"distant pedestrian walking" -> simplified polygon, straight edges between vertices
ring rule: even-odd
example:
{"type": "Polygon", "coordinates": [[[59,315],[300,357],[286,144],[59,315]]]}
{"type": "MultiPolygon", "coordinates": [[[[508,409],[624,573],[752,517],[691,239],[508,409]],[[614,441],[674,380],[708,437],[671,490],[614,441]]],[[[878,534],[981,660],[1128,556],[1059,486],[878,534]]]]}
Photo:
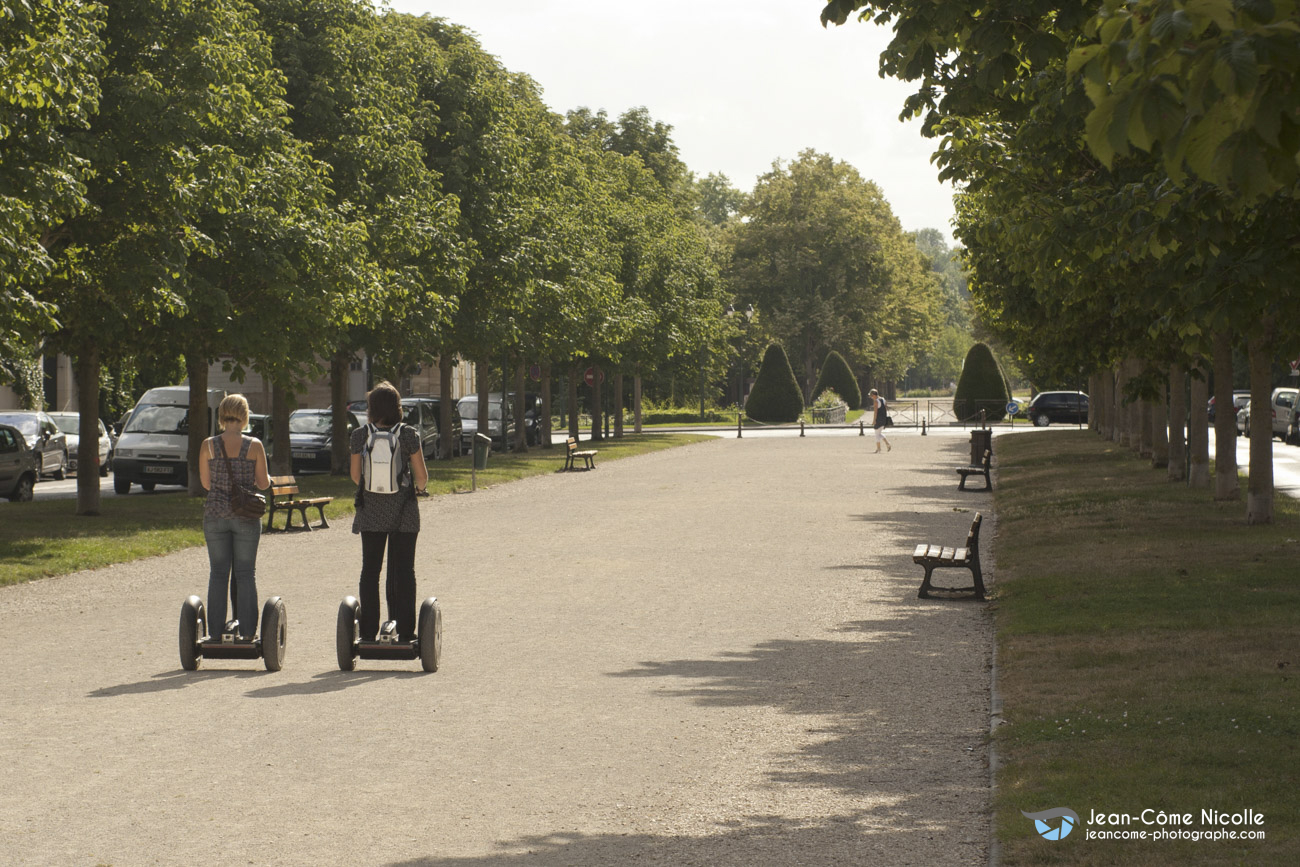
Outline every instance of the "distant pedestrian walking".
{"type": "Polygon", "coordinates": [[[876,389],[871,389],[869,394],[873,407],[873,420],[872,425],[875,432],[876,444],[875,453],[879,453],[883,442],[887,451],[892,451],[892,446],[885,436],[884,429],[890,422],[887,410],[887,404],[884,398],[880,397],[876,389]]]}

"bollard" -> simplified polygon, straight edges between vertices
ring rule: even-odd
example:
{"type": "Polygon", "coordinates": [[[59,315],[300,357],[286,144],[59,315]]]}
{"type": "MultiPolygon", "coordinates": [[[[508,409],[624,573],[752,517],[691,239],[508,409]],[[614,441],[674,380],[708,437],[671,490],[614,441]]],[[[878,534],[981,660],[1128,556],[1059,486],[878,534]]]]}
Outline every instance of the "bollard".
{"type": "Polygon", "coordinates": [[[865,431],[863,422],[860,418],[859,427],[859,436],[865,436],[865,431]]]}
{"type": "Polygon", "coordinates": [[[737,438],[743,438],[742,427],[742,414],[738,412],[737,417],[737,438]]]}
{"type": "Polygon", "coordinates": [[[927,436],[926,427],[926,419],[922,418],[922,423],[921,436],[927,436]]]}
{"type": "Polygon", "coordinates": [[[805,437],[804,428],[804,422],[801,418],[800,423],[800,437],[805,437]]]}

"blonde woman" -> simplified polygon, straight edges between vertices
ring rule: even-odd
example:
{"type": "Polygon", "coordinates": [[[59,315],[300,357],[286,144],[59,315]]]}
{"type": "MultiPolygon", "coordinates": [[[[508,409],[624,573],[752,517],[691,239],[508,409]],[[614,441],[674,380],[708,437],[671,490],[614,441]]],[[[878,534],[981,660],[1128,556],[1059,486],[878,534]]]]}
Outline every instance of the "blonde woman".
{"type": "Polygon", "coordinates": [[[204,510],[203,527],[210,563],[207,611],[213,634],[217,634],[226,623],[227,597],[233,579],[237,609],[234,613],[242,637],[250,640],[255,636],[258,618],[258,601],[255,579],[255,564],[261,529],[260,519],[235,516],[231,508],[231,493],[236,484],[264,490],[270,486],[265,450],[261,441],[241,434],[248,423],[249,407],[244,395],[232,394],[223,399],[218,408],[218,418],[222,433],[205,441],[200,453],[199,466],[201,483],[208,492],[204,510]]]}

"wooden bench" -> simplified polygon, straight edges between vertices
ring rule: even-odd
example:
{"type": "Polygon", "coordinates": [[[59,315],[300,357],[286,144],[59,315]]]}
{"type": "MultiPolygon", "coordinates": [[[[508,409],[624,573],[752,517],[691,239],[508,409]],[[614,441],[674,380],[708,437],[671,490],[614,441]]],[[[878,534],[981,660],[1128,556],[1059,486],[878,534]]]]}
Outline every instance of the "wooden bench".
{"type": "Polygon", "coordinates": [[[329,496],[305,498],[298,497],[299,491],[295,476],[270,476],[271,485],[267,505],[267,530],[273,530],[273,518],[276,513],[282,511],[286,513],[284,531],[291,529],[293,512],[297,511],[301,514],[303,529],[312,530],[307,514],[307,509],[315,506],[318,510],[320,521],[319,527],[328,528],[329,524],[324,514],[324,507],[335,499],[329,496]]]}
{"type": "Polygon", "coordinates": [[[956,471],[961,477],[958,490],[967,490],[966,484],[969,475],[983,475],[987,487],[978,490],[991,490],[991,478],[990,474],[991,460],[991,451],[986,448],[980,465],[976,466],[956,467],[956,471]]]}
{"type": "Polygon", "coordinates": [[[916,546],[913,555],[914,562],[924,567],[925,575],[918,593],[918,598],[928,598],[930,590],[938,590],[948,592],[966,592],[973,591],[976,599],[985,599],[985,594],[979,557],[978,544],[982,515],[976,512],[969,531],[965,547],[957,548],[923,544],[916,546]],[[973,586],[960,588],[934,587],[931,583],[932,571],[937,568],[969,568],[973,577],[973,586]]]}
{"type": "Polygon", "coordinates": [[[566,456],[564,470],[576,469],[576,459],[581,458],[585,464],[585,469],[595,469],[594,459],[597,454],[597,450],[579,450],[577,438],[569,437],[566,441],[566,456]]]}

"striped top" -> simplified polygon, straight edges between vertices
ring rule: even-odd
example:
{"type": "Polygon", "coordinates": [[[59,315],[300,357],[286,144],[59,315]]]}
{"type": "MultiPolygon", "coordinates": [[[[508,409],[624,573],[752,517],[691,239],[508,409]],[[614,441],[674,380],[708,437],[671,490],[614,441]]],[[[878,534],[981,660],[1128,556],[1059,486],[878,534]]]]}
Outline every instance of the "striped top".
{"type": "MultiPolygon", "coordinates": [[[[204,516],[216,518],[236,518],[231,509],[232,473],[234,481],[252,490],[256,490],[255,479],[256,462],[247,456],[253,439],[247,436],[241,436],[241,445],[238,455],[230,457],[228,472],[223,438],[219,435],[210,439],[215,456],[209,462],[210,487],[204,506],[204,516]]],[[[245,518],[250,521],[259,522],[258,518],[245,518]]]]}

